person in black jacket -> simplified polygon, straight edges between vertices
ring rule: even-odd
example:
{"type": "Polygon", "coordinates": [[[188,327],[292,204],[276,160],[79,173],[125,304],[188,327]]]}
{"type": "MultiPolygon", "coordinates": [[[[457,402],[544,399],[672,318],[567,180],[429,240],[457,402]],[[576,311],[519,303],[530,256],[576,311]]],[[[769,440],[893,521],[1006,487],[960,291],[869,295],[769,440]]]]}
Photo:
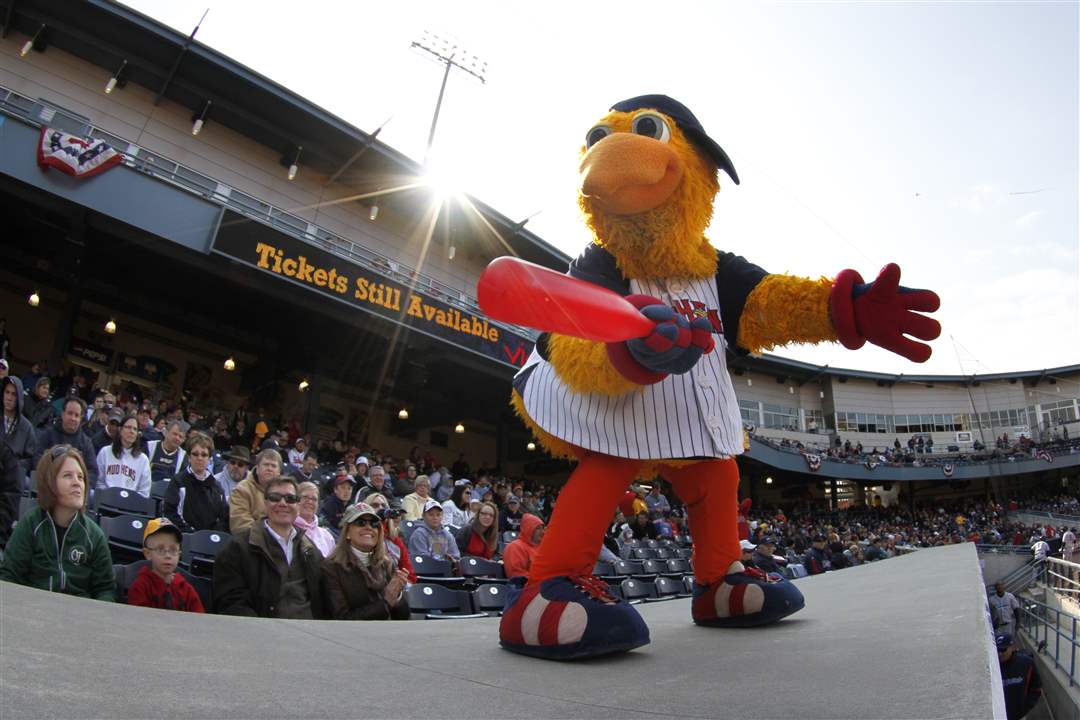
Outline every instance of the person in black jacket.
{"type": "Polygon", "coordinates": [[[807,552],[804,559],[804,565],[809,575],[821,574],[831,569],[831,559],[826,549],[826,536],[818,534],[814,536],[812,542],[812,546],[807,552]]]}
{"type": "Polygon", "coordinates": [[[1008,720],[1019,720],[1034,708],[1042,694],[1041,682],[1033,659],[1027,654],[1017,649],[1012,635],[1008,633],[998,633],[995,638],[998,654],[1007,716],[1008,720]]]}
{"type": "Polygon", "coordinates": [[[37,438],[31,422],[23,415],[24,395],[20,378],[10,376],[0,381],[3,395],[3,422],[4,440],[16,455],[20,465],[22,478],[29,476],[31,469],[30,463],[35,454],[37,438]]]}
{"type": "Polygon", "coordinates": [[[41,376],[27,395],[23,411],[35,429],[40,430],[56,420],[56,412],[51,401],[51,382],[48,376],[41,376]]]}
{"type": "Polygon", "coordinates": [[[55,423],[42,429],[38,434],[37,445],[32,467],[36,468],[44,452],[57,445],[70,445],[81,453],[86,462],[88,487],[93,488],[97,487],[98,475],[95,459],[97,455],[89,438],[83,431],[83,425],[86,414],[86,403],[78,396],[69,396],[64,403],[61,416],[55,423]]]}
{"type": "Polygon", "coordinates": [[[192,432],[188,441],[188,467],[169,483],[164,500],[164,515],[184,533],[205,530],[229,531],[229,506],[223,490],[210,470],[209,465],[214,448],[212,439],[204,433],[192,432]]]}
{"type": "Polygon", "coordinates": [[[0,548],[5,547],[12,531],[12,527],[16,519],[19,497],[21,493],[21,468],[17,456],[5,443],[0,442],[0,548]]]}

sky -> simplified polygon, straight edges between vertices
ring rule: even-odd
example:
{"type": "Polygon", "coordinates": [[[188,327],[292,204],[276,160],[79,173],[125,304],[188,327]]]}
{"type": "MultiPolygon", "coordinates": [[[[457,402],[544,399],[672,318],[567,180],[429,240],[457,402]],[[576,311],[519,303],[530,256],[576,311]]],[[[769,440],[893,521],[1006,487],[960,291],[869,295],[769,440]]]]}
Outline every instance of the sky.
{"type": "Polygon", "coordinates": [[[708,236],[716,247],[739,254],[771,272],[830,277],[850,266],[870,281],[887,261],[899,263],[904,285],[934,289],[941,297],[942,334],[928,363],[916,364],[871,345],[853,353],[836,344],[784,347],[775,353],[809,363],[890,373],[919,374],[999,373],[1080,364],[1080,69],[1080,2],[884,2],[782,3],[718,2],[524,3],[479,1],[374,3],[181,0],[127,0],[128,5],[186,34],[210,6],[196,38],[370,133],[385,123],[380,140],[421,162],[442,77],[442,67],[409,45],[428,32],[447,38],[488,64],[484,84],[459,70],[449,77],[430,160],[463,190],[517,221],[532,215],[527,228],[573,257],[591,240],[576,206],[578,154],[587,130],[617,101],[645,93],[665,93],[686,104],[731,158],[742,182],[737,187],[723,175],[708,236]]]}

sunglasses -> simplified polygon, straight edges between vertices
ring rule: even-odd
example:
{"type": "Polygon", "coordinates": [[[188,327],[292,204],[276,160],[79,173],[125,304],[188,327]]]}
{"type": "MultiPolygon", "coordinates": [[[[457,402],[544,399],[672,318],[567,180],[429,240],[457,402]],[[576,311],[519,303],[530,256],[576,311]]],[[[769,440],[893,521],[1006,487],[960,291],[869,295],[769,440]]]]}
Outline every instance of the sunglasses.
{"type": "Polygon", "coordinates": [[[299,500],[298,496],[294,494],[285,494],[273,492],[265,494],[266,499],[269,503],[273,503],[275,504],[283,501],[290,505],[298,504],[299,500]]]}
{"type": "Polygon", "coordinates": [[[50,457],[54,460],[60,457],[73,449],[70,444],[62,444],[53,447],[50,451],[50,457]]]}
{"type": "Polygon", "coordinates": [[[381,525],[381,521],[375,518],[366,517],[362,517],[350,523],[352,525],[369,527],[377,530],[381,525]]]}
{"type": "Polygon", "coordinates": [[[233,460],[229,460],[228,463],[229,465],[243,467],[248,467],[247,463],[240,461],[233,460]]]}

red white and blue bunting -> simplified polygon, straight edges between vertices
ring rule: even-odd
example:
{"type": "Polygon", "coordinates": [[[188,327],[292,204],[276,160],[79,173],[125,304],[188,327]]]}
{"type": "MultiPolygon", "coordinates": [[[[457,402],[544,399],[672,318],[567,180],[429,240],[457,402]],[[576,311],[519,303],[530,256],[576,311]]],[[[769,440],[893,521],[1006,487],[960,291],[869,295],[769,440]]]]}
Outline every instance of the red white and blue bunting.
{"type": "Polygon", "coordinates": [[[817,472],[821,466],[822,460],[820,455],[813,453],[806,453],[804,455],[808,468],[812,472],[817,472]]]}
{"type": "Polygon", "coordinates": [[[952,477],[954,473],[955,468],[953,463],[946,463],[942,466],[942,470],[945,477],[952,477]]]}
{"type": "Polygon", "coordinates": [[[108,144],[101,140],[86,139],[48,127],[42,127],[37,152],[37,163],[42,169],[55,168],[69,175],[80,178],[86,178],[103,172],[122,162],[123,156],[108,144]]]}
{"type": "Polygon", "coordinates": [[[1040,449],[1035,453],[1035,458],[1043,460],[1049,463],[1053,462],[1054,458],[1053,454],[1048,450],[1044,449],[1040,449]]]}

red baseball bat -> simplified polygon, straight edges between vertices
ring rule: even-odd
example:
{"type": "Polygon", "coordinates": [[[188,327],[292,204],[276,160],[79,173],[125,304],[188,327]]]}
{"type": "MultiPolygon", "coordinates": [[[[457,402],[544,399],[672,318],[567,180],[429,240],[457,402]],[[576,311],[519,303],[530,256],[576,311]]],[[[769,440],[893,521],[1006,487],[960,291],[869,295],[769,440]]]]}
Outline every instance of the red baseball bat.
{"type": "Polygon", "coordinates": [[[478,281],[478,300],[483,311],[491,318],[540,330],[602,342],[616,342],[650,335],[656,324],[644,316],[632,304],[616,293],[594,284],[568,276],[538,265],[512,257],[500,257],[490,262],[478,281]]]}

